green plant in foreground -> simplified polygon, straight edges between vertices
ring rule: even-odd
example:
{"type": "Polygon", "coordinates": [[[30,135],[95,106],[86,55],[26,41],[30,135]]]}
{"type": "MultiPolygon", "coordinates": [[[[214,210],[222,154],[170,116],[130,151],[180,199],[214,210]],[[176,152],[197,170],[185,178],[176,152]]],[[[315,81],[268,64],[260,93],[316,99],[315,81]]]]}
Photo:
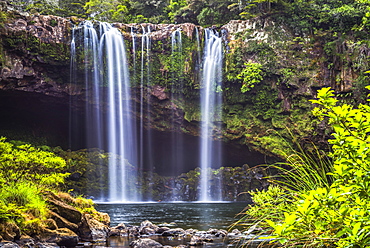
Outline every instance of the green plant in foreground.
{"type": "Polygon", "coordinates": [[[27,144],[18,143],[18,145],[5,141],[5,138],[0,138],[0,184],[2,185],[0,188],[0,223],[16,223],[22,230],[28,233],[37,233],[42,225],[43,221],[47,219],[48,214],[46,201],[43,192],[46,190],[52,190],[57,189],[58,185],[64,182],[64,179],[69,173],[62,173],[66,166],[65,161],[61,158],[50,152],[42,151],[27,144]]]}
{"type": "MultiPolygon", "coordinates": [[[[370,130],[370,105],[362,104],[356,107],[346,104],[338,106],[338,100],[334,98],[333,91],[328,88],[324,88],[318,91],[318,99],[311,101],[319,106],[312,110],[316,116],[322,120],[326,119],[334,131],[329,142],[332,146],[332,151],[329,155],[334,163],[327,174],[333,181],[315,186],[314,178],[307,180],[314,180],[308,186],[291,188],[285,186],[294,185],[299,177],[286,177],[281,186],[285,192],[280,196],[275,193],[274,198],[281,198],[279,204],[267,205],[257,200],[264,195],[271,195],[272,188],[264,192],[254,193],[255,205],[251,208],[246,210],[246,216],[256,217],[260,222],[268,225],[267,231],[272,229],[272,236],[285,247],[336,247],[345,248],[354,247],[358,248],[370,246],[370,157],[369,153],[370,141],[368,134],[370,130]],[[263,209],[265,213],[272,211],[273,215],[256,216],[254,208],[263,209]],[[289,178],[294,178],[290,182],[289,178]]],[[[293,162],[292,167],[298,167],[293,162]]]]}

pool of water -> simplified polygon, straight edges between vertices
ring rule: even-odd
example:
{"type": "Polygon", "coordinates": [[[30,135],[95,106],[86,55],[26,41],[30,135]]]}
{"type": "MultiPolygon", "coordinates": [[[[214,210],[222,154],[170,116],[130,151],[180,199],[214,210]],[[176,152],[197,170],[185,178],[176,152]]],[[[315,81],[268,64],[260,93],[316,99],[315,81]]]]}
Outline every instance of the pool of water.
{"type": "Polygon", "coordinates": [[[98,211],[108,213],[111,219],[111,227],[115,226],[121,223],[128,225],[140,225],[141,222],[148,220],[157,225],[164,223],[175,223],[174,226],[185,229],[192,228],[197,229],[202,231],[206,231],[210,228],[221,229],[227,229],[238,219],[237,214],[241,212],[247,205],[247,203],[239,202],[206,203],[191,203],[187,202],[171,203],[166,203],[160,202],[162,203],[115,204],[98,203],[96,207],[98,211]]]}
{"type": "MultiPolygon", "coordinates": [[[[97,211],[108,213],[111,219],[111,225],[112,227],[122,223],[126,225],[140,225],[141,222],[148,220],[157,225],[165,223],[168,223],[170,228],[180,228],[187,229],[192,228],[202,231],[206,231],[211,228],[228,230],[233,223],[238,219],[238,215],[247,205],[247,203],[239,202],[196,203],[187,202],[169,203],[157,203],[152,202],[148,203],[130,203],[124,204],[98,203],[96,207],[97,211]]],[[[151,236],[149,237],[164,245],[177,246],[182,244],[186,245],[190,240],[173,237],[151,236]]],[[[123,237],[111,237],[104,246],[111,247],[128,247],[135,238],[123,237]]],[[[233,241],[226,238],[218,238],[212,242],[202,246],[203,247],[217,248],[230,247],[236,247],[233,241]]]]}

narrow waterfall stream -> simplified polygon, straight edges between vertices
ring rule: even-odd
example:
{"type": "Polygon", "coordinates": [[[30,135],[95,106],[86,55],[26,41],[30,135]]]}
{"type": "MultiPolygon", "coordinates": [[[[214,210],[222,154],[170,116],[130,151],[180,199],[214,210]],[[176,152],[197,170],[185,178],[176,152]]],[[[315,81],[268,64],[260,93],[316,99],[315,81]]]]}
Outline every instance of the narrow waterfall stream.
{"type": "Polygon", "coordinates": [[[154,166],[152,160],[153,154],[151,146],[147,146],[148,148],[144,150],[144,144],[152,144],[152,135],[150,129],[152,120],[151,113],[151,104],[150,89],[151,85],[150,76],[151,61],[150,60],[151,38],[151,30],[149,25],[145,26],[141,25],[142,32],[141,37],[141,63],[140,86],[140,128],[139,126],[140,134],[140,141],[139,170],[139,174],[141,178],[145,178],[144,182],[147,189],[145,193],[141,195],[141,200],[150,201],[152,198],[152,190],[151,185],[153,169],[154,166]],[[144,171],[146,172],[144,176],[144,171]]]}
{"type": "MultiPolygon", "coordinates": [[[[184,166],[184,155],[183,151],[184,147],[183,133],[182,133],[181,129],[183,125],[183,121],[182,116],[177,116],[176,106],[179,102],[183,101],[183,84],[184,84],[183,80],[184,60],[182,50],[182,38],[181,29],[179,28],[172,32],[171,37],[171,65],[173,71],[171,77],[172,77],[171,94],[172,105],[171,114],[171,141],[173,145],[171,152],[171,174],[175,174],[179,171],[182,171],[184,166]]],[[[181,200],[181,196],[179,195],[178,188],[175,181],[173,180],[171,185],[172,191],[172,201],[177,201],[181,200]]]]}
{"type": "Polygon", "coordinates": [[[222,197],[219,190],[221,185],[216,185],[215,190],[211,190],[209,182],[210,182],[210,168],[219,168],[221,161],[221,146],[216,146],[212,139],[214,131],[221,130],[216,121],[221,119],[222,111],[222,94],[221,90],[222,76],[222,60],[223,56],[222,43],[222,39],[218,34],[218,33],[210,29],[205,29],[205,43],[203,63],[203,71],[201,87],[201,111],[202,121],[201,126],[200,165],[201,169],[200,188],[199,200],[203,202],[212,201],[221,201],[222,197]]]}

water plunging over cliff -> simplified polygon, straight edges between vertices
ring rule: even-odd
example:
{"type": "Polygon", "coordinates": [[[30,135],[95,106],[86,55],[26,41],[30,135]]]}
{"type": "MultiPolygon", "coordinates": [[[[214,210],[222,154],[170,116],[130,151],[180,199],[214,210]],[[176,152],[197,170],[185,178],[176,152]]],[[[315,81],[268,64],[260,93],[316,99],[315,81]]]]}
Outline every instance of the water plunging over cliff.
{"type": "Polygon", "coordinates": [[[205,43],[203,63],[203,72],[201,86],[201,114],[202,118],[201,121],[200,162],[201,172],[199,201],[205,201],[222,200],[222,196],[220,192],[221,185],[212,191],[210,185],[210,168],[219,168],[221,164],[221,154],[220,147],[216,145],[212,139],[213,133],[220,129],[220,126],[218,126],[217,121],[221,119],[222,109],[222,96],[221,92],[222,74],[222,61],[223,57],[222,44],[222,38],[214,31],[210,29],[205,29],[205,43]]]}
{"type": "Polygon", "coordinates": [[[75,33],[72,44],[76,49],[76,53],[82,52],[79,49],[83,50],[85,74],[84,80],[86,89],[86,129],[87,145],[90,147],[105,147],[110,154],[109,161],[109,193],[103,199],[113,202],[118,202],[135,201],[139,200],[137,192],[128,185],[136,182],[136,169],[134,168],[137,164],[136,137],[135,138],[136,131],[132,116],[131,103],[131,94],[127,64],[126,51],[123,37],[117,29],[106,23],[100,23],[98,30],[91,22],[87,21],[79,26],[75,33]],[[76,42],[77,33],[84,39],[76,42]]]}
{"type": "Polygon", "coordinates": [[[131,53],[128,61],[123,35],[119,30],[106,23],[94,24],[87,21],[74,30],[71,46],[72,55],[71,66],[79,69],[80,75],[72,74],[72,79],[86,89],[85,126],[87,147],[97,147],[110,153],[108,161],[109,168],[107,173],[100,172],[103,192],[102,200],[113,202],[148,201],[158,199],[159,187],[153,188],[158,179],[157,172],[169,177],[163,188],[169,193],[158,200],[179,201],[188,199],[202,201],[222,201],[222,175],[213,175],[211,169],[218,169],[222,165],[221,148],[222,142],[214,140],[221,134],[222,100],[222,73],[223,59],[222,38],[212,29],[199,30],[194,28],[193,52],[191,57],[187,56],[189,47],[189,36],[185,37],[180,27],[175,27],[162,42],[171,45],[168,57],[164,57],[168,63],[168,67],[160,68],[167,85],[163,86],[155,82],[158,66],[151,56],[158,50],[158,32],[155,27],[147,24],[130,26],[126,35],[130,35],[126,42],[132,42],[128,48],[131,53]],[[187,73],[194,71],[193,79],[200,88],[198,100],[193,98],[194,113],[197,119],[192,123],[194,132],[197,133],[196,121],[199,121],[199,138],[185,133],[187,123],[182,108],[189,94],[187,73]],[[201,171],[196,171],[193,178],[187,179],[187,175],[179,177],[181,173],[187,172],[190,166],[201,167],[201,171]],[[160,131],[154,130],[162,119],[166,117],[165,130],[160,131]],[[204,45],[199,37],[204,35],[204,45]],[[128,65],[132,71],[129,76],[128,65]],[[192,183],[191,187],[183,183],[192,183]],[[162,90],[160,97],[156,94],[162,90]],[[164,153],[158,154],[159,149],[164,153]]]}

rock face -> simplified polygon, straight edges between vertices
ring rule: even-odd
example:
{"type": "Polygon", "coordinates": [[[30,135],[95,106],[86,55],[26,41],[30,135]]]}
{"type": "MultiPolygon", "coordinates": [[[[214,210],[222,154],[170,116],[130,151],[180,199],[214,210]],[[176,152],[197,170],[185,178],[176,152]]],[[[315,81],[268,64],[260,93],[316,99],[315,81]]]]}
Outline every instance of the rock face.
{"type": "Polygon", "coordinates": [[[39,15],[27,16],[14,12],[4,10],[9,20],[1,25],[0,32],[0,36],[2,40],[1,47],[4,52],[1,56],[0,87],[1,90],[18,90],[30,92],[36,92],[48,95],[57,96],[64,96],[68,91],[68,87],[61,82],[68,83],[69,71],[69,45],[72,25],[68,19],[54,16],[45,16],[39,15]]]}
{"type": "Polygon", "coordinates": [[[65,203],[54,198],[49,198],[48,201],[52,206],[52,210],[55,212],[54,216],[57,216],[62,218],[69,222],[74,224],[78,224],[80,223],[82,219],[82,215],[80,211],[79,211],[73,207],[65,203]]]}
{"type": "Polygon", "coordinates": [[[58,245],[58,246],[73,247],[77,246],[79,239],[78,235],[74,232],[69,229],[65,228],[59,228],[56,230],[44,230],[38,237],[39,240],[44,243],[54,243],[58,245]]]}
{"type": "MultiPolygon", "coordinates": [[[[83,213],[71,205],[66,203],[75,201],[72,197],[67,194],[65,194],[64,198],[51,192],[45,192],[45,198],[51,207],[50,207],[48,220],[43,220],[43,225],[36,228],[21,232],[20,228],[15,223],[0,223],[0,240],[13,241],[23,247],[74,247],[78,245],[79,241],[87,241],[91,242],[102,241],[106,241],[108,237],[110,221],[108,214],[104,213],[100,213],[95,211],[91,214],[83,213]]],[[[15,243],[8,242],[0,243],[0,247],[11,247],[15,243]]]]}
{"type": "MultiPolygon", "coordinates": [[[[225,46],[223,92],[224,106],[221,120],[224,129],[214,131],[214,138],[235,143],[272,156],[282,156],[282,151],[287,149],[283,136],[287,137],[286,127],[303,137],[310,139],[313,133],[322,129],[312,125],[313,119],[309,113],[312,105],[307,100],[313,98],[318,87],[331,86],[338,92],[349,92],[354,89],[354,85],[361,71],[366,70],[360,60],[368,55],[370,50],[366,45],[358,45],[349,37],[327,43],[322,34],[299,36],[271,17],[242,21],[238,20],[232,21],[218,29],[224,38],[225,46]],[[243,70],[247,63],[261,63],[264,75],[262,81],[254,86],[246,94],[239,91],[243,82],[238,76],[243,70]]],[[[150,104],[151,118],[143,118],[144,126],[161,131],[182,132],[195,136],[199,135],[200,116],[199,103],[199,96],[202,55],[197,43],[202,44],[203,28],[188,23],[182,24],[123,24],[117,23],[113,25],[120,29],[125,38],[127,49],[132,53],[133,49],[131,30],[139,43],[144,30],[151,29],[150,73],[149,77],[150,85],[141,87],[137,69],[141,58],[131,53],[129,58],[129,69],[132,76],[132,105],[137,106],[141,103],[140,92],[145,91],[144,101],[150,104]],[[182,30],[182,62],[171,60],[171,33],[176,30],[182,30]],[[178,131],[171,126],[172,120],[179,125],[178,131]]],[[[86,86],[82,83],[84,70],[77,66],[79,78],[73,85],[70,81],[70,44],[73,25],[83,20],[77,20],[53,16],[31,15],[27,16],[7,10],[3,3],[3,11],[7,16],[7,20],[0,26],[1,50],[0,92],[20,91],[40,94],[62,99],[65,105],[77,111],[76,115],[84,115],[80,107],[85,105],[86,86]],[[72,101],[66,97],[73,97],[72,101]]]]}

